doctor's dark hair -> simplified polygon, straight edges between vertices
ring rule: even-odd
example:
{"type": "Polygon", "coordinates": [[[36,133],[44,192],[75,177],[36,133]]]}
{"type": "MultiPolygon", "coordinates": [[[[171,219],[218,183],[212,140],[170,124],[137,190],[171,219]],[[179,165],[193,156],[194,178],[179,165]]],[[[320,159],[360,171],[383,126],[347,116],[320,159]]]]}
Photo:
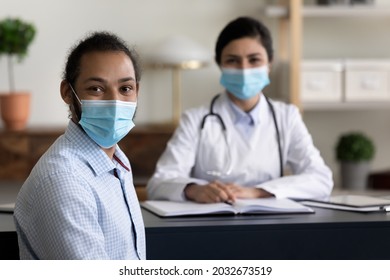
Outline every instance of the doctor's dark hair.
{"type": "Polygon", "coordinates": [[[261,22],[255,19],[248,17],[240,17],[230,22],[229,22],[221,32],[218,37],[215,49],[215,60],[219,66],[221,62],[221,57],[222,51],[226,45],[228,45],[232,40],[240,39],[245,37],[258,38],[260,42],[265,49],[267,53],[269,61],[272,62],[273,60],[273,52],[272,39],[271,34],[268,28],[261,22]]]}
{"type": "Polygon", "coordinates": [[[114,34],[107,32],[94,32],[81,41],[77,44],[70,50],[63,74],[62,78],[74,86],[77,79],[80,73],[80,65],[82,56],[88,53],[97,51],[106,52],[104,51],[111,52],[109,51],[118,52],[124,52],[130,59],[132,61],[135,73],[136,82],[138,83],[141,78],[141,70],[140,63],[138,55],[134,49],[130,49],[123,40],[114,34]]]}

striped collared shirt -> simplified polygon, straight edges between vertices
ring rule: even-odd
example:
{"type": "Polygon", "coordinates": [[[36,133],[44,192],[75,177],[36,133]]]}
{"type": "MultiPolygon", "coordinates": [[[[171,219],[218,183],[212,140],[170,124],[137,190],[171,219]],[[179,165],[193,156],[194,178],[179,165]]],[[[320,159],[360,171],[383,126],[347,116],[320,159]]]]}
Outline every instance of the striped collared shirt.
{"type": "Polygon", "coordinates": [[[70,120],[66,133],[60,137],[41,158],[24,184],[18,196],[15,208],[14,217],[17,230],[21,259],[145,259],[145,237],[143,220],[133,184],[131,169],[127,158],[117,145],[114,160],[110,159],[98,145],[77,125],[70,120]]]}

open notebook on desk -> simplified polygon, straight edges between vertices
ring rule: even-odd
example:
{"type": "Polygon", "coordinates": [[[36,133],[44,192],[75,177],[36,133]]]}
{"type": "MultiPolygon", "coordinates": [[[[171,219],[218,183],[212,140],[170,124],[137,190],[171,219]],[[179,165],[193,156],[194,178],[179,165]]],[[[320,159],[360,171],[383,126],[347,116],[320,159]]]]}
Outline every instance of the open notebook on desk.
{"type": "Polygon", "coordinates": [[[142,207],[162,217],[197,215],[226,214],[271,214],[294,213],[315,213],[312,209],[299,203],[289,199],[264,198],[260,199],[239,199],[232,205],[225,203],[211,203],[205,204],[188,201],[181,202],[149,200],[141,203],[142,207]]]}
{"type": "Polygon", "coordinates": [[[317,207],[334,209],[351,211],[362,212],[390,212],[390,200],[385,198],[375,197],[360,195],[339,195],[337,196],[331,196],[328,201],[323,201],[311,200],[299,201],[304,205],[317,207]]]}

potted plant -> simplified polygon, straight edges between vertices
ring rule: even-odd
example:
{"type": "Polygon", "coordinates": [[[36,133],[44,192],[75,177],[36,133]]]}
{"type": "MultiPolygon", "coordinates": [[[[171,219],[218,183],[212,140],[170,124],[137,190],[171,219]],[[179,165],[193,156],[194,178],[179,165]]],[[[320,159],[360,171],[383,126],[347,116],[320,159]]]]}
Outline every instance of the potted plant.
{"type": "Polygon", "coordinates": [[[351,132],[341,135],[339,138],[336,147],[336,155],[337,159],[340,163],[341,179],[342,187],[350,189],[361,190],[365,189],[367,184],[367,179],[370,169],[370,162],[373,158],[375,153],[375,148],[372,140],[364,134],[360,132],[351,132]]]}
{"type": "Polygon", "coordinates": [[[23,58],[27,55],[28,48],[35,36],[36,30],[34,26],[17,18],[6,18],[0,22],[0,56],[7,56],[9,92],[0,94],[0,104],[1,116],[7,129],[12,130],[21,130],[25,128],[29,116],[30,100],[30,92],[24,92],[16,91],[14,77],[14,65],[15,61],[21,62],[23,58]]]}

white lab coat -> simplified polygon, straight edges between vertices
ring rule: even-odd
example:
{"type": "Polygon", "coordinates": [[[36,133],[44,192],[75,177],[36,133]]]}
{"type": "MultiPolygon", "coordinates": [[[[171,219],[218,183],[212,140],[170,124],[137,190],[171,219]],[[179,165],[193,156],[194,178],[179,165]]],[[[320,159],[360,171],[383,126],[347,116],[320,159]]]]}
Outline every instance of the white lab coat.
{"type": "Polygon", "coordinates": [[[188,110],[184,113],[176,130],[159,160],[154,174],[147,184],[148,199],[163,199],[179,201],[185,200],[183,192],[186,185],[190,183],[204,184],[215,179],[225,182],[231,182],[244,186],[261,188],[273,194],[277,197],[323,199],[330,195],[333,186],[332,171],[326,166],[318,150],[314,147],[311,136],[306,127],[297,108],[293,105],[271,100],[274,108],[280,132],[283,160],[283,164],[290,167],[292,175],[280,177],[280,169],[278,147],[275,127],[269,105],[262,95],[260,99],[259,122],[256,126],[252,135],[249,139],[243,136],[235,126],[233,120],[234,116],[226,92],[217,99],[213,110],[220,114],[226,126],[227,146],[223,137],[221,126],[216,117],[208,117],[202,132],[200,127],[202,119],[209,111],[209,103],[201,107],[188,110]],[[219,171],[219,176],[207,173],[211,171],[219,171]],[[230,152],[231,164],[229,164],[229,150],[230,152]]]}

